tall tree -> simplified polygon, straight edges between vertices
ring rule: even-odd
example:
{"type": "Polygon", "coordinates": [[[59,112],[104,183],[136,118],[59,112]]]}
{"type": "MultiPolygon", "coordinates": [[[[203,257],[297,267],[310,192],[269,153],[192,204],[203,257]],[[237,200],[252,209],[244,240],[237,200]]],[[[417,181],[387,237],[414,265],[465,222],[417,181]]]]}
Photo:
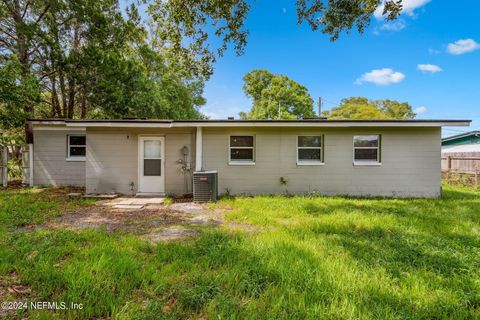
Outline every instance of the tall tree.
{"type": "Polygon", "coordinates": [[[0,5],[0,73],[9,75],[0,82],[0,93],[8,93],[13,85],[16,89],[10,94],[0,94],[0,115],[4,115],[2,119],[15,119],[15,123],[24,122],[27,117],[43,116],[61,118],[116,117],[203,118],[198,109],[205,101],[203,97],[203,79],[175,67],[164,51],[153,49],[148,38],[148,33],[135,5],[131,5],[125,12],[121,11],[118,0],[85,0],[79,1],[57,0],[4,0],[0,5]],[[36,97],[16,93],[34,88],[38,90],[36,97]]]}
{"type": "Polygon", "coordinates": [[[252,104],[251,111],[247,113],[241,113],[240,117],[244,119],[292,119],[315,116],[313,109],[313,100],[308,92],[307,88],[303,86],[283,75],[273,74],[266,70],[254,70],[244,75],[244,84],[243,89],[248,98],[252,98],[252,104]]]}
{"type": "MultiPolygon", "coordinates": [[[[217,57],[221,57],[229,45],[233,45],[236,53],[241,55],[247,43],[248,30],[245,29],[245,21],[251,8],[250,2],[246,0],[145,0],[149,5],[149,12],[154,24],[157,42],[166,50],[176,63],[186,66],[190,70],[207,78],[212,74],[212,66],[217,57]],[[214,43],[220,43],[217,47],[212,47],[214,43]],[[211,40],[218,37],[219,41],[211,40]],[[201,61],[200,65],[194,61],[201,61]]],[[[386,20],[393,20],[397,18],[402,9],[401,0],[334,0],[295,0],[298,24],[307,23],[313,31],[319,30],[323,33],[330,36],[331,41],[337,40],[342,32],[348,32],[355,28],[360,34],[368,27],[372,16],[379,6],[384,5],[383,10],[386,20]]]]}
{"type": "Polygon", "coordinates": [[[416,116],[411,107],[407,102],[400,102],[393,100],[370,100],[364,97],[349,97],[351,98],[342,99],[340,105],[334,108],[330,111],[324,111],[322,115],[327,117],[329,119],[363,120],[372,119],[397,119],[401,120],[412,119],[416,116]]]}

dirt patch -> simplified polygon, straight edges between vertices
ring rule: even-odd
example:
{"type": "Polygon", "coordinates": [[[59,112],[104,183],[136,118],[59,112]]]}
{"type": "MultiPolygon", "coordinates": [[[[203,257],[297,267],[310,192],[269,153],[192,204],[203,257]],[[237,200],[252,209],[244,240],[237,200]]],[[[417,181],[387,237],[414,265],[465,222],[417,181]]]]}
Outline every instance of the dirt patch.
{"type": "Polygon", "coordinates": [[[198,204],[190,202],[165,205],[158,200],[131,198],[118,199],[97,201],[95,206],[82,207],[64,215],[55,218],[41,225],[32,228],[37,229],[63,229],[78,230],[90,228],[97,229],[103,229],[109,232],[120,231],[131,232],[153,242],[185,239],[196,235],[200,227],[212,227],[224,225],[232,229],[250,230],[253,226],[241,226],[229,223],[225,224],[224,219],[225,212],[231,209],[224,207],[220,208],[203,204],[198,204]]]}
{"type": "Polygon", "coordinates": [[[16,315],[17,311],[14,305],[10,305],[9,302],[13,303],[20,301],[31,301],[34,296],[30,287],[21,284],[18,277],[16,273],[13,272],[9,274],[4,276],[0,276],[0,302],[6,303],[0,309],[0,318],[11,318],[16,315]]]}

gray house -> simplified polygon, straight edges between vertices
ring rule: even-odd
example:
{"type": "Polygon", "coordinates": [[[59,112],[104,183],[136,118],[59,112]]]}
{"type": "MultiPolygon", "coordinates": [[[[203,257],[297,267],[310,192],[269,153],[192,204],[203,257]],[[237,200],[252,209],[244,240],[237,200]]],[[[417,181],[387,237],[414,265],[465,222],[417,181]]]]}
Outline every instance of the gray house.
{"type": "Polygon", "coordinates": [[[58,120],[40,119],[31,121],[33,132],[33,184],[60,186],[70,185],[85,186],[87,193],[114,193],[147,195],[160,194],[180,194],[192,191],[192,172],[197,171],[218,170],[218,186],[220,194],[227,190],[233,194],[267,194],[288,192],[301,194],[314,191],[329,195],[340,194],[360,196],[437,197],[441,194],[441,126],[469,126],[469,120],[359,120],[355,121],[315,119],[311,120],[259,120],[255,121],[227,120],[180,121],[164,120],[58,120]]]}

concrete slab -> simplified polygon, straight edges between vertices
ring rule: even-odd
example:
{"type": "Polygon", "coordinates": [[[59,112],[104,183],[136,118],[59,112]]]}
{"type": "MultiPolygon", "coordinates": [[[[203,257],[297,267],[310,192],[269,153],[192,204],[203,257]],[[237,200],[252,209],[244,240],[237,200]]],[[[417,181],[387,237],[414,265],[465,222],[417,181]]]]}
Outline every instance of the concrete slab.
{"type": "Polygon", "coordinates": [[[114,199],[120,196],[117,194],[86,194],[82,197],[86,198],[101,199],[114,199]]]}
{"type": "Polygon", "coordinates": [[[143,205],[125,204],[118,204],[111,206],[115,209],[142,209],[143,207],[143,205]]]}
{"type": "Polygon", "coordinates": [[[165,198],[157,198],[159,197],[151,198],[128,198],[122,197],[113,200],[105,204],[113,206],[118,205],[139,205],[146,206],[144,205],[154,204],[158,205],[159,204],[163,204],[165,198]]]}

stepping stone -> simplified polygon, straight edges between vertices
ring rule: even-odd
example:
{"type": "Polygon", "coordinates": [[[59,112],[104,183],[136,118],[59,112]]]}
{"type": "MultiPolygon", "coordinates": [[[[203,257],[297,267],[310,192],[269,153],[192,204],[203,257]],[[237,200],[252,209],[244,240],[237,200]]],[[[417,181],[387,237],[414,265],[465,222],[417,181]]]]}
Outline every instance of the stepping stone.
{"type": "Polygon", "coordinates": [[[79,198],[83,195],[80,193],[69,193],[68,196],[70,198],[79,198]]]}

